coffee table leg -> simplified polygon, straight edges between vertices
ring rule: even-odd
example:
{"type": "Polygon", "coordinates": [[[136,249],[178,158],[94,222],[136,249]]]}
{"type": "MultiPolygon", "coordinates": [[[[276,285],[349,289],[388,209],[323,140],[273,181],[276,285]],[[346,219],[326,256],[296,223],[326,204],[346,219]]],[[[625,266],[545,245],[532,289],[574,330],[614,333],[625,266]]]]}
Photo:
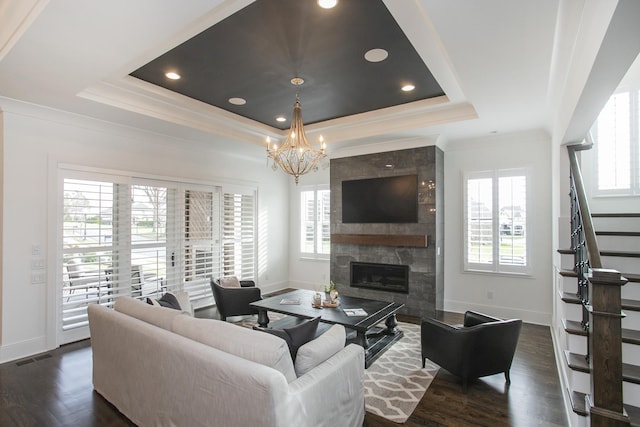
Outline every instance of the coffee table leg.
{"type": "Polygon", "coordinates": [[[398,323],[395,314],[392,314],[386,319],[385,324],[387,328],[386,333],[388,335],[394,335],[399,332],[398,331],[398,327],[397,329],[398,323]]]}
{"type": "Polygon", "coordinates": [[[267,310],[262,310],[261,308],[258,312],[258,324],[262,327],[267,327],[269,322],[269,319],[267,314],[267,310]]]}
{"type": "Polygon", "coordinates": [[[369,348],[369,341],[367,337],[366,332],[362,331],[357,331],[356,338],[356,343],[364,348],[365,350],[369,348]]]}

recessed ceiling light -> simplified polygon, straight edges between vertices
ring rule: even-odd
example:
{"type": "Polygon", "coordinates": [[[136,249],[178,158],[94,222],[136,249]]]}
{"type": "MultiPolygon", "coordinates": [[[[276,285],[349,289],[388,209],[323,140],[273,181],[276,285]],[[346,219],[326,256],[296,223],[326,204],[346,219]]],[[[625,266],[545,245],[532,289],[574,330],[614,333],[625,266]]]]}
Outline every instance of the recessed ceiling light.
{"type": "Polygon", "coordinates": [[[411,84],[407,84],[401,87],[402,91],[409,92],[414,90],[415,88],[415,86],[411,84]]]}
{"type": "Polygon", "coordinates": [[[278,116],[277,118],[276,116],[276,121],[281,122],[285,122],[287,120],[286,117],[282,116],[278,116]]]}
{"type": "Polygon", "coordinates": [[[317,2],[319,6],[323,8],[328,9],[335,7],[337,4],[338,0],[318,0],[317,2]]]}
{"type": "Polygon", "coordinates": [[[238,105],[238,106],[247,104],[246,103],[246,100],[242,98],[237,97],[233,97],[228,100],[228,102],[234,105],[238,105]]]}
{"type": "Polygon", "coordinates": [[[365,53],[364,57],[367,61],[372,62],[379,62],[383,61],[388,57],[388,53],[385,49],[376,48],[370,50],[365,53]]]}
{"type": "Polygon", "coordinates": [[[172,80],[177,80],[181,78],[181,77],[178,73],[174,72],[169,72],[165,73],[165,75],[166,77],[172,80]]]}
{"type": "Polygon", "coordinates": [[[385,168],[386,168],[390,169],[394,167],[394,165],[392,164],[385,164],[385,168]]]}

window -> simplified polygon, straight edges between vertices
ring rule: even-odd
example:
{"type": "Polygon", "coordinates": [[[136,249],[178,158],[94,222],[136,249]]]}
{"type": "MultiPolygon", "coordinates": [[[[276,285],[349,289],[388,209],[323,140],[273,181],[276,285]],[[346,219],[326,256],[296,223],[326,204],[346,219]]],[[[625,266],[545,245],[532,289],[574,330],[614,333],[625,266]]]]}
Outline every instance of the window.
{"type": "Polygon", "coordinates": [[[255,214],[256,210],[254,193],[240,192],[224,192],[224,221],[222,251],[223,267],[223,276],[234,275],[243,280],[251,280],[255,279],[256,263],[256,248],[255,244],[256,238],[255,214]]]}
{"type": "Polygon", "coordinates": [[[300,248],[301,255],[306,257],[327,258],[330,253],[330,190],[324,187],[320,187],[301,191],[301,195],[300,248]]]}
{"type": "Polygon", "coordinates": [[[639,140],[640,126],[640,91],[628,91],[613,94],[601,112],[591,132],[594,139],[597,156],[597,189],[600,194],[640,194],[640,144],[639,140]]]}
{"type": "Polygon", "coordinates": [[[60,291],[59,296],[61,335],[61,342],[71,342],[88,336],[87,306],[92,302],[111,307],[117,296],[126,295],[142,300],[159,297],[167,291],[184,289],[188,291],[195,308],[213,303],[209,279],[224,275],[236,275],[244,279],[255,279],[256,259],[255,190],[244,188],[228,190],[224,187],[204,186],[188,183],[144,180],[137,178],[61,169],[62,194],[60,219],[61,231],[60,291]]]}
{"type": "Polygon", "coordinates": [[[465,176],[465,270],[523,274],[528,272],[530,264],[529,258],[527,224],[527,178],[524,171],[501,170],[478,173],[470,173],[465,176]]]}

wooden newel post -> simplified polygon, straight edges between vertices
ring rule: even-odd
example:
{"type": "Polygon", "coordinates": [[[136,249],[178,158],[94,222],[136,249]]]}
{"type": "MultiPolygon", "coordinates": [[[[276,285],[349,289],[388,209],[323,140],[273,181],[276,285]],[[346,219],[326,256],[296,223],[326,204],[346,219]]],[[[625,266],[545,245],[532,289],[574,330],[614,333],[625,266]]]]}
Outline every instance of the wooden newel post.
{"type": "Polygon", "coordinates": [[[591,427],[606,426],[629,426],[630,422],[623,405],[622,344],[622,319],[624,315],[621,308],[621,287],[628,282],[618,271],[607,269],[593,269],[589,282],[589,334],[591,381],[591,394],[587,396],[587,406],[590,412],[591,427]]]}

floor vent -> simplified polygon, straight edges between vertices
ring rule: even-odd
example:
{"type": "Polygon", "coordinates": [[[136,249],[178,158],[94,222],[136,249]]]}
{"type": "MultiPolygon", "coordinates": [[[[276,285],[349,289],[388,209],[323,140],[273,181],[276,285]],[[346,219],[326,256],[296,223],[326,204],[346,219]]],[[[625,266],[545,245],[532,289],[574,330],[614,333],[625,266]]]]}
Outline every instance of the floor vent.
{"type": "Polygon", "coordinates": [[[49,353],[45,353],[35,357],[34,358],[24,359],[17,362],[16,363],[17,366],[21,366],[29,364],[34,362],[43,360],[51,358],[53,356],[49,353]]]}

